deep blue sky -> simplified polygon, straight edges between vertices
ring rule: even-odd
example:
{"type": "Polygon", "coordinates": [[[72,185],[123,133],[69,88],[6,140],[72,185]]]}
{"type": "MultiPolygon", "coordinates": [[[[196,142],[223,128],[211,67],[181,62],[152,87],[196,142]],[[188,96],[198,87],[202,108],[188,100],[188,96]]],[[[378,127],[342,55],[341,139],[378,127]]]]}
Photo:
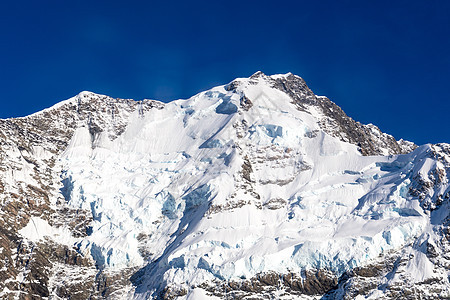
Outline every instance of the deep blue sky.
{"type": "Polygon", "coordinates": [[[364,123],[373,123],[397,138],[405,138],[420,144],[431,142],[450,142],[449,118],[450,114],[450,1],[194,1],[60,1],[2,1],[0,5],[0,118],[23,116],[50,106],[83,90],[88,90],[116,97],[140,99],[148,98],[166,101],[189,97],[200,91],[228,82],[237,77],[247,77],[259,70],[271,74],[291,72],[303,77],[316,94],[325,95],[342,107],[348,115],[364,123]]]}

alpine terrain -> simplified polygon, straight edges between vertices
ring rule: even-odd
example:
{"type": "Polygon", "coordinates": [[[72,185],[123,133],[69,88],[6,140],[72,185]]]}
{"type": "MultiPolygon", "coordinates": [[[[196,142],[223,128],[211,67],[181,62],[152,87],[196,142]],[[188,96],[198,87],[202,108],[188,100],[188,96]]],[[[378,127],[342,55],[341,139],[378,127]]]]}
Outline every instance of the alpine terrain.
{"type": "Polygon", "coordinates": [[[395,139],[371,124],[363,125],[347,116],[337,105],[325,97],[315,95],[300,77],[290,74],[269,76],[258,72],[248,78],[243,78],[198,94],[189,99],[164,103],[151,100],[133,101],[85,92],[30,116],[0,120],[0,299],[376,299],[450,299],[450,204],[450,144],[420,145],[395,139]]]}

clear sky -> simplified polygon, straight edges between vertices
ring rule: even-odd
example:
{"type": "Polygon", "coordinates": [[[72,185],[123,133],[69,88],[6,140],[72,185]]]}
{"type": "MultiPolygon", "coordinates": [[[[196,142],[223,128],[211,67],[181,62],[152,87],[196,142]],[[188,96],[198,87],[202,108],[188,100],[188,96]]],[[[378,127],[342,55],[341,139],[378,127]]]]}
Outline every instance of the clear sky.
{"type": "Polygon", "coordinates": [[[247,77],[259,70],[267,74],[292,72],[304,78],[312,90],[319,95],[326,95],[357,121],[375,124],[398,139],[403,138],[421,144],[429,142],[450,142],[449,118],[450,114],[450,1],[281,1],[88,1],[1,1],[0,6],[0,118],[23,116],[43,109],[86,90],[121,98],[170,100],[189,97],[201,91],[230,81],[237,77],[247,77]]]}

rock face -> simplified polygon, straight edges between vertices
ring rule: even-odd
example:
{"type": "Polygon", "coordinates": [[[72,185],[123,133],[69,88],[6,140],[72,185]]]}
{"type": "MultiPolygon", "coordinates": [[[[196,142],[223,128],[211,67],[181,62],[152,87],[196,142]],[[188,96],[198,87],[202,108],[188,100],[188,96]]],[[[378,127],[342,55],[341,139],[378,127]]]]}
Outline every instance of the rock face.
{"type": "Polygon", "coordinates": [[[250,299],[296,298],[353,299],[359,295],[373,299],[422,299],[450,298],[449,283],[450,260],[449,199],[450,146],[446,144],[416,146],[410,142],[396,140],[373,125],[363,125],[349,117],[328,98],[314,95],[302,78],[292,74],[267,76],[259,71],[249,78],[238,79],[190,98],[165,104],[150,100],[137,101],[113,98],[85,92],[45,110],[23,118],[0,120],[0,298],[5,299],[126,299],[135,298],[186,299],[217,298],[250,299]]]}

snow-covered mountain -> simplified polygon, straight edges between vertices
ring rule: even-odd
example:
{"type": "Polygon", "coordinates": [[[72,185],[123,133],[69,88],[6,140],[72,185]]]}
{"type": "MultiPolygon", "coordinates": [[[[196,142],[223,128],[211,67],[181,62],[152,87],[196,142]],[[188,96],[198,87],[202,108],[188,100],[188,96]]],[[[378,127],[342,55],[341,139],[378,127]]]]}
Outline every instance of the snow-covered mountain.
{"type": "Polygon", "coordinates": [[[243,78],[198,94],[189,99],[163,103],[151,100],[133,101],[83,92],[48,109],[23,118],[0,120],[0,280],[0,297],[8,299],[46,298],[55,299],[215,299],[347,299],[450,298],[449,278],[450,262],[449,200],[450,144],[417,146],[409,141],[397,141],[374,126],[357,123],[328,98],[314,95],[301,78],[292,74],[267,76],[258,71],[249,78],[243,78]]]}

